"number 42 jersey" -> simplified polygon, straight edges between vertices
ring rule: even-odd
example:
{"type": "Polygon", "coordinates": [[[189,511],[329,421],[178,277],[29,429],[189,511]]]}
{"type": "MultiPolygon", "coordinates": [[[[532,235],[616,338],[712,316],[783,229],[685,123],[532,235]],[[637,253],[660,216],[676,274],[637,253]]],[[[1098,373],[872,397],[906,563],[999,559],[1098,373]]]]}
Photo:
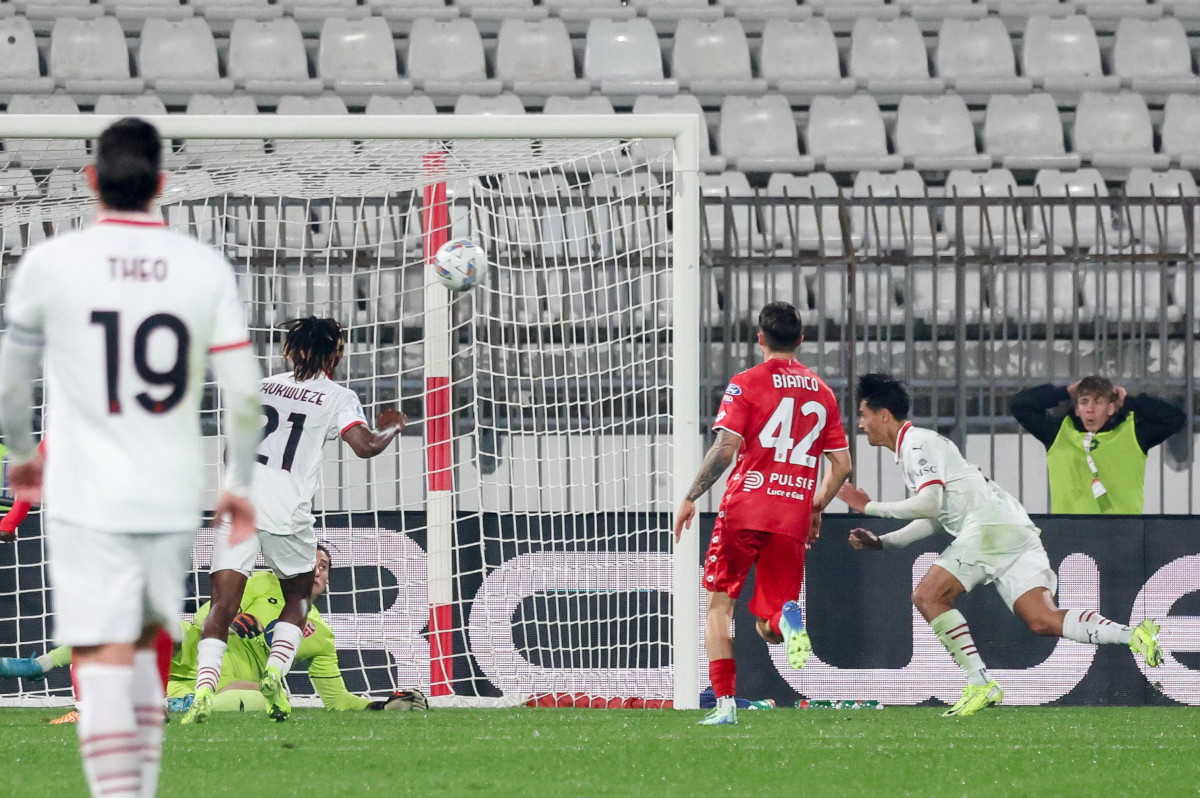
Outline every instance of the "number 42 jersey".
{"type": "Polygon", "coordinates": [[[311,507],[323,460],[322,450],[327,441],[334,440],[356,425],[366,423],[364,412],[356,393],[323,375],[304,381],[297,381],[290,372],[264,378],[260,388],[263,415],[262,440],[259,446],[252,493],[258,529],[272,534],[283,535],[301,531],[314,523],[311,507]]]}
{"type": "Polygon", "coordinates": [[[820,459],[824,453],[849,448],[837,400],[829,386],[799,361],[774,358],[736,375],[727,388],[713,427],[735,433],[743,440],[719,508],[726,529],[747,529],[807,538],[814,494],[818,486],[820,459]]]}

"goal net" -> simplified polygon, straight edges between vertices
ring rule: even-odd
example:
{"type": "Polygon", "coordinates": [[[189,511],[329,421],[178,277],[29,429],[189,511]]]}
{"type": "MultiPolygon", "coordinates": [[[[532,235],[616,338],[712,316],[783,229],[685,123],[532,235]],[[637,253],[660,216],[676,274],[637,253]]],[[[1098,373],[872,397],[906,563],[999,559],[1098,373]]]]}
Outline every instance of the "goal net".
{"type": "MultiPolygon", "coordinates": [[[[160,117],[154,121],[172,145],[164,161],[170,177],[159,207],[169,225],[223,251],[237,273],[254,344],[265,374],[286,370],[280,352],[285,321],[310,315],[335,317],[348,331],[346,357],[335,378],[356,390],[370,418],[392,406],[409,416],[406,431],[384,455],[361,461],[341,442],[330,443],[313,510],[334,562],[328,591],[316,605],[335,633],[341,670],[351,692],[374,694],[416,685],[441,704],[512,705],[696,706],[698,557],[694,540],[677,548],[670,541],[671,510],[698,461],[696,120],[691,117],[438,118],[160,117]],[[441,242],[470,237],[487,252],[489,267],[481,286],[459,294],[446,290],[425,264],[441,242]]],[[[0,176],[1,299],[22,252],[46,237],[87,223],[95,212],[81,170],[104,118],[7,117],[0,122],[7,164],[0,176]]],[[[0,548],[0,655],[23,656],[53,645],[39,513],[23,524],[17,545],[0,548]]],[[[204,413],[210,508],[221,474],[220,397],[210,384],[204,413]]],[[[0,683],[7,702],[70,700],[69,678],[62,672],[44,682],[0,683]]],[[[208,597],[212,531],[198,534],[187,617],[208,597]]],[[[289,679],[296,697],[315,694],[301,664],[289,679]]]]}

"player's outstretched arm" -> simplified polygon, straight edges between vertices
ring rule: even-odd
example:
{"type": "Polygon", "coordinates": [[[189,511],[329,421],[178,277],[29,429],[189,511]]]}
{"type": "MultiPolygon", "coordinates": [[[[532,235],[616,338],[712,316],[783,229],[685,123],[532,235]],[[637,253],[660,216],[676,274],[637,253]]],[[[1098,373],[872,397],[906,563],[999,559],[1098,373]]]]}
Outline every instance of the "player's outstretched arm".
{"type": "Polygon", "coordinates": [[[228,517],[231,524],[230,542],[234,544],[247,540],[255,533],[254,509],[249,499],[257,445],[259,441],[259,421],[261,409],[258,388],[262,374],[251,347],[247,345],[224,350],[211,355],[212,367],[223,394],[228,464],[224,488],[218,499],[216,510],[217,521],[228,517]]]}
{"type": "Polygon", "coordinates": [[[676,541],[680,540],[684,528],[690,528],[695,512],[694,502],[712,487],[733,461],[741,443],[741,437],[725,429],[720,429],[716,439],[706,454],[698,474],[677,512],[674,525],[674,536],[676,541]]]}
{"type": "Polygon", "coordinates": [[[10,464],[9,478],[19,500],[39,504],[41,497],[42,461],[34,436],[32,407],[34,403],[34,382],[39,373],[43,346],[40,334],[26,334],[10,319],[12,327],[5,338],[0,359],[0,426],[5,432],[10,464]]]}
{"type": "Polygon", "coordinates": [[[373,458],[384,451],[404,428],[407,422],[407,416],[393,409],[381,411],[376,420],[376,429],[372,430],[361,422],[344,431],[343,438],[358,457],[365,459],[373,458]]]}
{"type": "Polygon", "coordinates": [[[882,543],[879,536],[869,530],[862,528],[856,528],[851,530],[849,537],[849,542],[852,547],[857,550],[861,550],[865,549],[876,550],[882,549],[882,543]]]}
{"type": "Polygon", "coordinates": [[[852,472],[853,468],[851,457],[848,449],[825,453],[829,462],[824,474],[821,485],[813,500],[813,512],[805,545],[808,549],[819,538],[823,513],[852,472]]]}

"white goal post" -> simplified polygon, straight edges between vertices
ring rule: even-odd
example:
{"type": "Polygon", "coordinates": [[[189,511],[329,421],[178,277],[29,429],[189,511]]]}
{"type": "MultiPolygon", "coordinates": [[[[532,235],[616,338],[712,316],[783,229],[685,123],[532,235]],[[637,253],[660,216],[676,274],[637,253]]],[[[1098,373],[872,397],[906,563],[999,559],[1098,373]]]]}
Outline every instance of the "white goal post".
{"type": "MultiPolygon", "coordinates": [[[[335,631],[349,688],[356,693],[419,685],[440,705],[698,706],[700,586],[697,529],[676,545],[670,539],[671,516],[703,457],[699,410],[700,217],[698,176],[701,118],[691,115],[375,116],[167,116],[150,118],[170,145],[163,159],[169,182],[160,203],[167,223],[221,249],[235,266],[264,371],[281,371],[279,324],[298,315],[334,315],[349,331],[346,363],[337,377],[357,389],[369,414],[397,404],[413,420],[393,451],[366,463],[331,445],[315,507],[333,552],[334,578],[322,611],[335,631]],[[468,235],[488,252],[489,270],[482,286],[452,295],[424,265],[437,243],[468,235]]],[[[22,252],[40,239],[85,223],[93,211],[78,170],[89,158],[86,144],[118,117],[86,115],[5,115],[0,117],[4,162],[0,182],[0,300],[22,252]]],[[[37,513],[16,546],[0,550],[0,655],[21,655],[48,646],[51,633],[37,513]]],[[[42,684],[0,685],[0,703],[58,702],[70,697],[66,681],[55,677],[42,684]]],[[[215,396],[206,405],[212,496],[221,470],[215,396]]],[[[196,549],[195,594],[204,599],[211,538],[202,530],[196,549]]],[[[306,680],[292,681],[297,695],[312,693],[306,680]]]]}

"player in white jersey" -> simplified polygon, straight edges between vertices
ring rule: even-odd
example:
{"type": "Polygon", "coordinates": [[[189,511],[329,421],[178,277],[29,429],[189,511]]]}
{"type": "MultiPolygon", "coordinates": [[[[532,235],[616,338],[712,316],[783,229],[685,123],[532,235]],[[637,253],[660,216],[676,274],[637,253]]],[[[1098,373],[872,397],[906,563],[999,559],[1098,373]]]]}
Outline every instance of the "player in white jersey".
{"type": "Polygon", "coordinates": [[[211,570],[212,600],[198,647],[194,702],[183,723],[203,722],[210,716],[230,626],[238,612],[244,589],[259,552],[280,581],[285,605],[274,628],[270,653],[260,688],[267,700],[269,717],[282,721],[291,714],[283,681],[295,658],[311,600],[317,541],[311,506],[322,464],[322,452],[326,442],[342,437],[358,457],[371,458],[383,452],[404,427],[406,417],[394,410],[382,411],[376,421],[378,431],[370,430],[356,393],[330,379],[343,357],[345,335],[334,319],[310,317],[292,322],[283,344],[283,356],[294,369],[263,379],[259,392],[262,405],[262,441],[258,448],[253,497],[258,527],[258,536],[240,545],[231,545],[226,527],[216,531],[211,570]]]}
{"type": "Polygon", "coordinates": [[[1001,702],[1004,692],[988,674],[963,615],[952,607],[958,596],[979,584],[995,583],[1004,602],[1035,634],[1068,638],[1081,643],[1127,645],[1152,667],[1162,663],[1162,652],[1157,639],[1159,627],[1149,619],[1132,628],[1106,619],[1094,610],[1061,610],[1053,600],[1058,583],[1041,542],[1040,533],[1018,501],[963,458],[955,444],[933,431],[916,427],[908,420],[909,398],[903,384],[886,374],[868,374],[858,381],[860,425],[871,445],[891,448],[902,467],[910,498],[895,502],[877,502],[849,482],[837,494],[853,510],[875,516],[914,520],[902,529],[880,536],[860,527],[850,532],[850,544],[857,549],[901,548],[942,530],[955,538],[918,584],[911,599],[968,678],[968,685],[961,699],[943,715],[964,717],[1001,702]]]}
{"type": "Polygon", "coordinates": [[[167,229],[151,209],[165,182],[160,169],[161,142],[154,127],[139,119],[123,119],[105,130],[97,141],[96,162],[86,173],[99,202],[96,224],[31,247],[18,266],[8,299],[8,329],[0,372],[0,416],[13,462],[9,475],[22,499],[41,500],[43,465],[34,440],[32,421],[33,387],[44,352],[48,414],[47,449],[55,453],[45,466],[46,530],[56,640],[75,649],[77,682],[82,696],[78,732],[87,780],[94,796],[148,796],[156,792],[162,743],[162,690],[152,643],[161,627],[177,635],[194,533],[201,519],[204,474],[199,409],[207,360],[213,366],[226,403],[229,469],[215,514],[231,519],[234,540],[254,535],[253,507],[250,501],[260,373],[251,347],[232,269],[215,251],[167,229]]]}

